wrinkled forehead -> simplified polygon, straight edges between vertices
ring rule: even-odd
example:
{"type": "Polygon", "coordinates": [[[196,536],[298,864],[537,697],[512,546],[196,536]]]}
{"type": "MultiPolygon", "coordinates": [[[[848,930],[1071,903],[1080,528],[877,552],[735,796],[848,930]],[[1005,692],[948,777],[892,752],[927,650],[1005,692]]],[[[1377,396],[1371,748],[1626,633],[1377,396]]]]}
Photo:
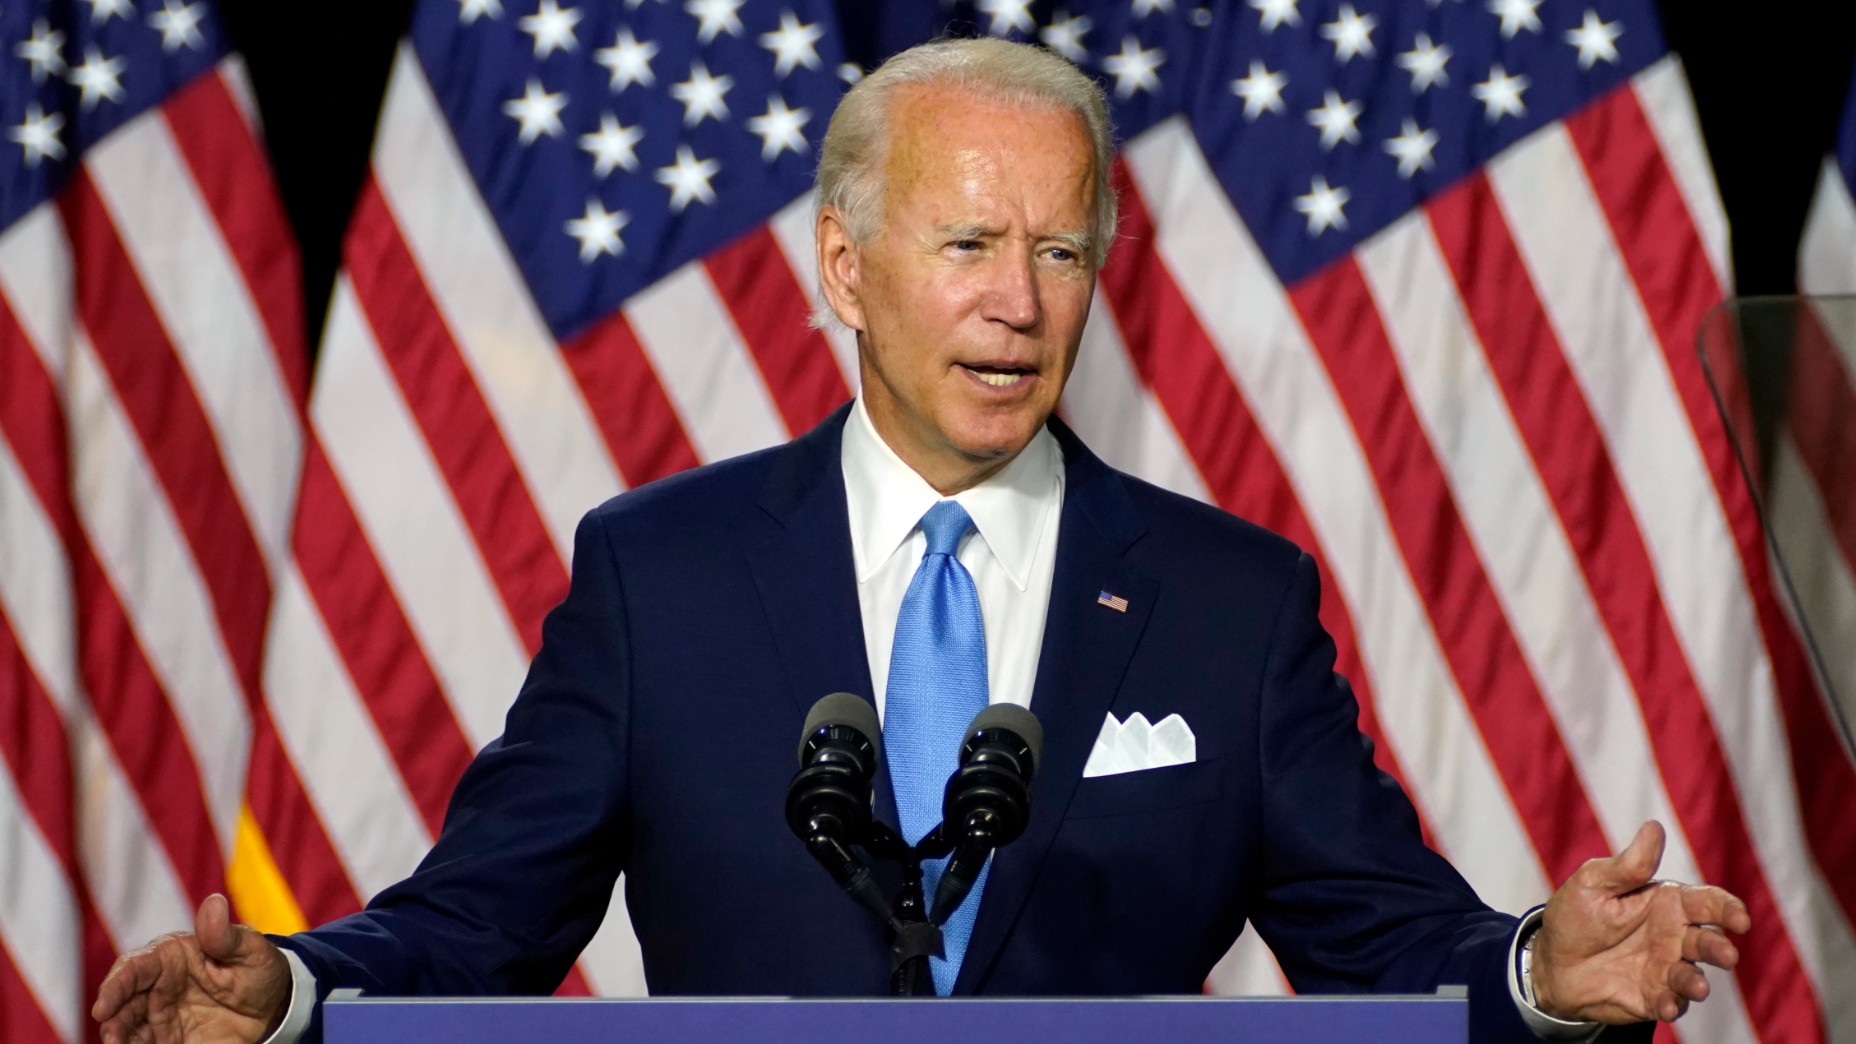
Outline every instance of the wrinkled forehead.
{"type": "Polygon", "coordinates": [[[1088,206],[1096,179],[1095,162],[1086,124],[1080,115],[1055,103],[1017,101],[964,86],[929,83],[900,87],[889,101],[887,146],[883,169],[892,204],[923,191],[940,192],[1011,184],[1051,192],[1050,204],[1059,204],[1058,196],[1074,193],[1088,206]]]}

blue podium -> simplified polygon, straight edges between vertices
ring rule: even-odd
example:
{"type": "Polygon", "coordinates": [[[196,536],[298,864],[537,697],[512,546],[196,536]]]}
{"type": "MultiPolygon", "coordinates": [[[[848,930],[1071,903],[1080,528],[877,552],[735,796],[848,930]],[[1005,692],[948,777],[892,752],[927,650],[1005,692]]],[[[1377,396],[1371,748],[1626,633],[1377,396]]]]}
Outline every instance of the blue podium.
{"type": "Polygon", "coordinates": [[[1467,998],[1462,987],[1445,987],[1435,995],[1268,998],[1191,997],[1116,999],[836,999],[705,998],[643,999],[373,998],[348,989],[335,991],[324,1004],[324,1028],[327,1044],[478,1044],[530,1040],[758,1042],[765,1044],[944,1044],[1023,1044],[1027,1041],[1095,1044],[1147,1039],[1190,1044],[1195,1041],[1291,1040],[1297,1044],[1372,1041],[1376,1044],[1445,1044],[1467,1040],[1467,998]]]}

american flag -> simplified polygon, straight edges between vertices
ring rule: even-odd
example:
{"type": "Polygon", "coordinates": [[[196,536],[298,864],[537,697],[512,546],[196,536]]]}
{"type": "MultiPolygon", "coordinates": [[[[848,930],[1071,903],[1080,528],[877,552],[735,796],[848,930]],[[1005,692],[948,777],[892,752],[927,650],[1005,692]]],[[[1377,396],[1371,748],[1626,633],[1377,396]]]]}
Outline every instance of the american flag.
{"type": "Polygon", "coordinates": [[[256,133],[248,91],[208,2],[93,0],[0,6],[0,122],[7,138],[0,159],[0,1040],[80,1040],[89,999],[115,952],[187,923],[197,899],[264,864],[262,837],[315,814],[302,798],[261,698],[262,649],[273,571],[286,559],[300,462],[307,375],[297,259],[256,133]]]}
{"type": "MultiPolygon", "coordinates": [[[[1776,592],[1751,499],[1693,349],[1702,313],[1727,292],[1726,231],[1684,83],[1646,1],[1141,0],[1068,4],[983,0],[947,12],[951,28],[1043,42],[1103,78],[1124,144],[1115,172],[1125,215],[1063,412],[1110,462],[1278,530],[1319,556],[1330,593],[1323,610],[1384,765],[1407,786],[1433,840],[1495,906],[1520,910],[1590,857],[1621,848],[1644,817],[1672,828],[1664,875],[1727,885],[1755,915],[1743,968],[1680,1025],[1693,1040],[1855,1040],[1856,772],[1776,592]]],[[[565,590],[572,528],[582,512],[622,488],[803,432],[855,387],[854,346],[803,324],[813,299],[809,173],[831,107],[873,42],[844,37],[833,4],[795,0],[425,0],[398,57],[309,400],[297,512],[282,555],[188,561],[203,606],[240,567],[274,565],[243,831],[220,843],[241,916],[274,931],[342,914],[413,867],[438,827],[450,786],[474,749],[496,735],[549,607],[565,590]]],[[[643,989],[619,895],[566,990],[616,994],[643,989]]],[[[1215,990],[1281,991],[1268,955],[1247,935],[1212,975],[1215,990]]],[[[16,956],[79,939],[0,920],[0,936],[16,956]]],[[[181,767],[204,781],[244,776],[242,748],[190,738],[190,750],[238,751],[238,773],[205,756],[181,767]]],[[[115,934],[131,943],[186,919],[166,906],[115,934]]],[[[192,825],[160,819],[150,863],[189,865],[160,845],[192,825]]],[[[73,562],[48,523],[40,561],[73,562]]],[[[206,886],[174,870],[176,909],[206,886]]],[[[112,684],[122,703],[178,690],[112,684]]],[[[9,599],[6,619],[16,636],[36,621],[9,599]]],[[[29,983],[49,1013],[69,994],[29,983]]],[[[15,597],[9,536],[0,583],[15,597]]],[[[51,854],[44,875],[78,882],[51,854]]]]}

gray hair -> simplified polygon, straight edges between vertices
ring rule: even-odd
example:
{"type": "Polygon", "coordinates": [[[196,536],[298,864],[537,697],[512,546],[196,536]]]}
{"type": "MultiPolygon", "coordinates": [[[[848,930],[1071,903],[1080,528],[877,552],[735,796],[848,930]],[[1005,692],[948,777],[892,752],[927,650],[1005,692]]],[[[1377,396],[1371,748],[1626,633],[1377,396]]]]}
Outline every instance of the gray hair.
{"type": "Polygon", "coordinates": [[[961,88],[1012,104],[1051,107],[1076,113],[1085,123],[1094,153],[1095,225],[1091,239],[1090,263],[1099,270],[1105,259],[1116,228],[1117,203],[1110,179],[1113,144],[1107,105],[1097,84],[1068,61],[1042,48],[991,37],[968,39],[944,39],[920,45],[893,56],[850,89],[835,110],[822,144],[816,178],[817,206],[837,208],[853,241],[866,242],[880,229],[884,189],[883,169],[890,137],[888,103],[898,87],[927,82],[961,88]]]}

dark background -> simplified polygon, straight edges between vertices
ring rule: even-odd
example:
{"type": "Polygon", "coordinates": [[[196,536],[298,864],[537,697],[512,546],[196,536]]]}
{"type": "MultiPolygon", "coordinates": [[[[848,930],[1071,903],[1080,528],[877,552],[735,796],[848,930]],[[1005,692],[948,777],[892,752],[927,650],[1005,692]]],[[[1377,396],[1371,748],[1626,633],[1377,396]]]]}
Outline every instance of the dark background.
{"type": "MultiPolygon", "coordinates": [[[[1737,288],[1740,294],[1787,293],[1794,287],[1797,242],[1824,154],[1829,150],[1848,89],[1856,43],[1856,4],[1846,0],[1726,4],[1709,0],[1660,0],[1664,32],[1686,67],[1731,229],[1737,288]]],[[[388,0],[342,5],[346,10],[272,0],[221,0],[222,15],[232,42],[246,57],[286,208],[301,243],[307,307],[317,338],[339,259],[341,238],[364,172],[388,70],[415,0],[388,0]]],[[[843,24],[868,23],[885,8],[905,10],[907,22],[934,18],[936,4],[840,0],[843,24]]]]}

